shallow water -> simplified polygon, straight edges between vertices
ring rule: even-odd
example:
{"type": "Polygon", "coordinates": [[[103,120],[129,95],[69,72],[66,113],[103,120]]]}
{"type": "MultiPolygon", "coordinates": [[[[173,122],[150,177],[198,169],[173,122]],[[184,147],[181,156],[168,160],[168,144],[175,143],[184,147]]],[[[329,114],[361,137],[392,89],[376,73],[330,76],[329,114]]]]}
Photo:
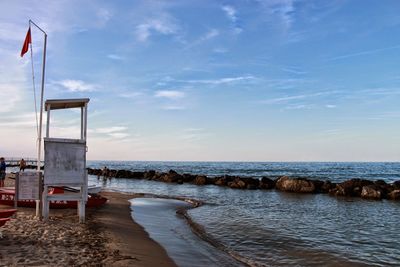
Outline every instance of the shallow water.
{"type": "MultiPolygon", "coordinates": [[[[126,192],[147,193],[188,197],[204,201],[205,205],[188,211],[192,219],[203,226],[206,235],[218,240],[223,247],[252,265],[279,266],[400,266],[400,226],[397,221],[400,216],[400,203],[391,201],[371,201],[354,198],[337,198],[326,195],[303,195],[278,192],[273,190],[238,190],[210,185],[206,186],[197,186],[189,184],[178,185],[144,180],[114,179],[102,181],[91,175],[90,182],[102,184],[108,189],[126,192]]],[[[382,178],[386,175],[385,180],[390,181],[396,180],[399,174],[399,164],[364,164],[353,166],[348,162],[350,172],[364,173],[368,177],[382,178]],[[370,170],[367,168],[374,165],[370,170]]],[[[346,164],[339,164],[339,171],[333,170],[336,181],[350,178],[351,174],[340,176],[346,164]]],[[[108,162],[108,168],[119,169],[108,162]]],[[[308,163],[301,171],[311,168],[308,163]]],[[[177,235],[178,239],[183,239],[185,234],[177,235]]],[[[190,173],[200,173],[193,169],[190,173]]],[[[321,173],[321,166],[317,172],[321,173]]],[[[292,165],[287,168],[293,169],[292,165]]],[[[213,250],[212,246],[207,249],[213,250]]]]}
{"type": "Polygon", "coordinates": [[[193,234],[186,224],[182,217],[176,214],[176,208],[192,206],[184,201],[169,199],[147,198],[136,198],[131,201],[133,207],[132,211],[132,215],[135,221],[144,227],[152,239],[153,239],[164,247],[171,258],[175,261],[178,266],[198,267],[209,266],[241,266],[241,264],[235,261],[227,255],[216,250],[193,234]]]}

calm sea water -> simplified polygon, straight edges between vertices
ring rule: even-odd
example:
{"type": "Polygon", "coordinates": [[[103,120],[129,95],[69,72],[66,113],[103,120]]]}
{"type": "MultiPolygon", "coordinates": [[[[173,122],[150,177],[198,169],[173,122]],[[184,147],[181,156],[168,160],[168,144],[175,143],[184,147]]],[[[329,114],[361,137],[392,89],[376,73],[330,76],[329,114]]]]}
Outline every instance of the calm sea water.
{"type": "MultiPolygon", "coordinates": [[[[92,175],[89,183],[98,183],[109,189],[125,192],[148,193],[188,197],[204,201],[206,205],[190,210],[189,214],[193,220],[204,227],[205,234],[220,242],[223,248],[252,265],[267,266],[400,266],[400,202],[388,201],[372,201],[355,198],[337,198],[326,195],[291,194],[269,190],[236,190],[211,185],[207,186],[197,186],[189,184],[177,185],[151,181],[124,179],[99,180],[92,175]]],[[[173,169],[181,173],[205,174],[211,176],[227,174],[256,177],[285,175],[307,177],[313,179],[329,180],[337,182],[352,178],[381,179],[389,182],[400,180],[400,163],[247,163],[185,162],[117,162],[93,161],[88,163],[89,167],[98,168],[105,166],[112,169],[151,170],[166,171],[173,169]]]]}

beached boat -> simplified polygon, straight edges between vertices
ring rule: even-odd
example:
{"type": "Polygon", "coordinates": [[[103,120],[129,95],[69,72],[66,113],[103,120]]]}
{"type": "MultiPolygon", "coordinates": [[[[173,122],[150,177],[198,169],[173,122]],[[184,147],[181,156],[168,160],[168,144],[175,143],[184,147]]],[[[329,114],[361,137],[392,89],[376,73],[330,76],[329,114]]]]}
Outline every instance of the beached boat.
{"type": "MultiPolygon", "coordinates": [[[[10,206],[14,206],[15,189],[0,189],[0,204],[10,206]]],[[[50,201],[50,208],[60,209],[67,208],[77,208],[77,201],[53,200],[55,201],[50,201]]],[[[107,202],[107,198],[97,195],[89,195],[88,200],[85,207],[99,207],[103,205],[107,202]]],[[[35,208],[36,204],[35,200],[17,200],[17,207],[28,207],[35,208]]]]}
{"type": "Polygon", "coordinates": [[[13,215],[17,210],[15,209],[7,209],[5,210],[0,210],[0,218],[7,218],[13,215]]]}
{"type": "Polygon", "coordinates": [[[11,219],[9,218],[0,218],[0,227],[1,227],[9,220],[11,219]]]}
{"type": "MultiPolygon", "coordinates": [[[[102,186],[89,185],[87,189],[88,190],[88,194],[96,194],[100,193],[101,189],[102,191],[102,186]]],[[[64,187],[64,190],[69,191],[75,192],[79,191],[79,188],[77,187],[64,187]]]]}

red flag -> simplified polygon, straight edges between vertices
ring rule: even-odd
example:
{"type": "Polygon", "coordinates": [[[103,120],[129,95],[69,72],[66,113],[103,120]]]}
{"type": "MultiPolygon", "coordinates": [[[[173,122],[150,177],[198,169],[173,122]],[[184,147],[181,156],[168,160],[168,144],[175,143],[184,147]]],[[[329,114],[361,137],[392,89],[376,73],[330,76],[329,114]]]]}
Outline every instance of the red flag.
{"type": "Polygon", "coordinates": [[[29,28],[24,42],[21,52],[21,56],[22,58],[27,51],[28,53],[29,48],[29,44],[31,44],[31,30],[29,26],[29,28]]]}

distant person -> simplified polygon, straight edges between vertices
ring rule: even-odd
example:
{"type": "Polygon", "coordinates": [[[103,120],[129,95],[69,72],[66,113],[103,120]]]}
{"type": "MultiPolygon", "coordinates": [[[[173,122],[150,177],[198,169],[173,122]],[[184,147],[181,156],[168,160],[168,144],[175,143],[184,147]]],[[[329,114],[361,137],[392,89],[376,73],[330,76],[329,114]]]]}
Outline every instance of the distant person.
{"type": "Polygon", "coordinates": [[[107,178],[109,174],[109,171],[107,167],[105,165],[104,168],[102,170],[102,176],[105,178],[107,178]]]}
{"type": "Polygon", "coordinates": [[[26,163],[24,159],[22,158],[19,164],[20,166],[20,171],[24,172],[24,171],[26,167],[26,163]]]}
{"type": "Polygon", "coordinates": [[[4,187],[4,182],[6,175],[6,165],[4,157],[1,157],[0,160],[0,187],[4,187]]]}

